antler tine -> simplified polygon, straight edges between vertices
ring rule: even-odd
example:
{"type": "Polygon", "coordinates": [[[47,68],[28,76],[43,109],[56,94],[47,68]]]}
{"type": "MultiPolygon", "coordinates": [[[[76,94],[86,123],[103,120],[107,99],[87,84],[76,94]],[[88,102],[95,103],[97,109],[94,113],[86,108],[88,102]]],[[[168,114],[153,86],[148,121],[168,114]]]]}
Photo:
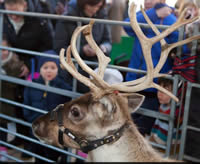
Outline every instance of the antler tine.
{"type": "Polygon", "coordinates": [[[111,85],[111,87],[114,91],[116,89],[120,91],[129,92],[135,92],[146,89],[149,85],[150,86],[153,80],[153,65],[151,55],[151,49],[152,45],[148,38],[144,35],[140,27],[137,22],[136,13],[136,6],[133,1],[130,5],[129,12],[129,17],[134,19],[130,19],[131,26],[135,32],[139,39],[142,47],[143,52],[145,52],[144,55],[145,61],[148,61],[147,66],[147,74],[146,76],[141,78],[134,81],[118,84],[111,85]],[[135,86],[129,87],[124,84],[132,84],[135,86]],[[137,86],[135,85],[138,84],[137,86]]]}
{"type": "MultiPolygon", "coordinates": [[[[164,49],[162,49],[162,53],[161,54],[160,59],[154,70],[154,77],[158,77],[159,75],[159,73],[162,67],[167,59],[168,55],[170,51],[171,50],[167,48],[168,46],[167,42],[163,39],[161,39],[161,46],[162,48],[167,47],[164,49]]],[[[144,10],[142,6],[141,7],[140,6],[141,10],[141,11],[145,19],[149,25],[158,37],[159,34],[160,36],[160,32],[152,22],[147,15],[144,10]]],[[[178,98],[175,96],[170,92],[164,88],[158,85],[153,82],[152,83],[152,87],[153,85],[155,89],[156,88],[161,91],[168,95],[176,101],[178,101],[178,98]]]]}
{"type": "Polygon", "coordinates": [[[137,36],[140,40],[149,40],[144,34],[141,29],[138,23],[135,22],[137,22],[136,13],[136,8],[137,6],[133,1],[130,5],[129,11],[129,15],[131,26],[134,30],[137,36]]]}
{"type": "MultiPolygon", "coordinates": [[[[194,40],[200,39],[200,35],[196,36],[194,36],[181,41],[175,42],[177,43],[169,44],[163,39],[161,39],[162,52],[161,55],[160,59],[157,65],[156,66],[155,71],[154,73],[156,77],[157,75],[160,71],[164,64],[164,63],[166,60],[170,51],[174,48],[188,43],[194,40]]],[[[141,10],[145,18],[145,19],[148,23],[152,29],[156,34],[157,36],[160,35],[160,32],[156,27],[151,21],[144,11],[144,10],[141,6],[141,10]]]]}
{"type": "Polygon", "coordinates": [[[189,19],[185,19],[184,16],[187,10],[187,7],[181,14],[177,21],[171,26],[164,31],[159,35],[153,38],[152,39],[153,44],[159,41],[164,38],[170,34],[174,31],[176,30],[183,25],[185,25],[189,23],[191,23],[200,18],[198,17],[200,16],[197,16],[193,18],[189,19]]]}
{"type": "MultiPolygon", "coordinates": [[[[136,14],[136,5],[133,1],[130,6],[129,14],[131,26],[135,32],[141,44],[142,50],[142,51],[146,53],[143,53],[145,60],[145,61],[149,61],[147,63],[147,75],[145,76],[145,80],[141,83],[138,84],[140,85],[137,85],[137,91],[139,87],[141,91],[142,90],[148,86],[153,80],[153,66],[151,54],[151,49],[153,44],[151,43],[150,39],[145,36],[140,27],[137,21],[136,14]]],[[[132,87],[133,91],[134,91],[134,86],[132,87]]],[[[138,81],[139,83],[139,80],[138,81]]]]}
{"type": "MultiPolygon", "coordinates": [[[[158,74],[165,63],[165,62],[167,59],[169,53],[171,49],[169,51],[168,46],[168,45],[166,41],[163,39],[160,40],[160,41],[162,49],[162,52],[160,56],[160,59],[154,71],[154,77],[158,75],[156,74],[158,74]]],[[[149,25],[155,33],[157,36],[161,34],[159,30],[156,27],[151,21],[147,15],[141,5],[141,11],[145,19],[149,25]]]]}
{"type": "MultiPolygon", "coordinates": [[[[142,47],[143,52],[146,52],[144,53],[143,53],[147,66],[147,74],[146,76],[136,80],[128,83],[124,83],[112,85],[110,86],[114,89],[118,89],[119,91],[130,92],[135,92],[149,88],[154,86],[153,82],[153,78],[155,77],[154,73],[154,69],[152,61],[151,53],[151,49],[153,44],[150,40],[150,39],[145,36],[137,22],[136,13],[136,6],[133,2],[130,6],[129,15],[130,13],[129,17],[134,19],[130,19],[131,25],[131,26],[135,32],[139,39],[142,47]],[[132,86],[130,88],[130,85],[134,85],[132,86]],[[136,85],[137,84],[139,85],[136,85]],[[127,85],[129,86],[126,86],[127,85]]],[[[162,41],[162,44],[165,44],[165,41],[162,41]]],[[[159,76],[164,76],[162,75],[156,75],[159,76]]]]}
{"type": "MultiPolygon", "coordinates": [[[[161,39],[162,52],[161,55],[160,59],[154,70],[154,77],[156,77],[158,76],[161,69],[165,63],[165,61],[166,61],[170,51],[174,48],[179,46],[190,42],[197,39],[200,39],[200,35],[198,36],[194,36],[178,42],[171,44],[167,44],[167,42],[163,39],[161,39]]],[[[157,36],[160,35],[160,32],[156,27],[151,21],[144,11],[144,10],[141,6],[141,10],[145,18],[145,19],[151,27],[154,32],[155,32],[157,36]]],[[[165,89],[163,91],[163,88],[158,85],[154,83],[154,87],[170,96],[171,97],[175,100],[178,101],[177,97],[175,97],[172,93],[165,89]]],[[[182,15],[184,15],[183,13],[182,15]]]]}
{"type": "Polygon", "coordinates": [[[87,78],[79,73],[76,69],[76,68],[73,63],[71,59],[71,46],[68,46],[66,54],[67,54],[67,57],[65,61],[64,53],[65,55],[65,50],[62,48],[60,52],[60,60],[62,67],[64,67],[72,76],[80,81],[87,86],[91,88],[90,89],[94,91],[98,90],[98,88],[93,84],[89,78],[87,78]]]}
{"type": "Polygon", "coordinates": [[[105,82],[104,81],[101,77],[100,77],[89,67],[88,67],[80,57],[78,52],[76,48],[76,41],[79,34],[83,31],[88,28],[88,25],[87,25],[80,27],[76,28],[76,29],[73,34],[71,40],[71,47],[72,53],[74,57],[77,61],[77,62],[83,70],[93,77],[93,82],[99,87],[103,89],[107,88],[110,86],[105,82]]]}
{"type": "Polygon", "coordinates": [[[153,83],[152,86],[153,87],[168,95],[169,96],[177,102],[179,101],[179,99],[169,91],[155,83],[153,83]]]}
{"type": "Polygon", "coordinates": [[[87,41],[91,48],[95,50],[99,63],[98,74],[103,80],[105,70],[107,66],[110,61],[110,58],[104,55],[104,54],[100,48],[98,46],[94,40],[92,34],[92,29],[94,22],[94,20],[91,20],[88,26],[83,32],[83,34],[84,34],[87,41]]]}
{"type": "MultiPolygon", "coordinates": [[[[153,79],[155,76],[154,69],[152,61],[151,53],[151,49],[153,44],[150,40],[150,39],[145,36],[142,31],[137,22],[135,8],[136,10],[136,6],[133,2],[130,7],[130,18],[132,18],[134,19],[130,19],[131,25],[137,36],[140,41],[142,47],[143,53],[147,66],[147,74],[146,76],[141,78],[134,81],[132,81],[132,85],[134,82],[134,86],[130,86],[123,85],[124,83],[121,85],[115,84],[117,85],[111,85],[111,88],[116,89],[120,90],[118,91],[129,92],[135,92],[143,90],[148,88],[155,87],[159,89],[162,88],[153,83],[153,79]],[[139,85],[136,85],[137,84],[139,85]]],[[[176,101],[178,101],[179,100],[165,89],[163,87],[161,90],[168,94],[169,95],[176,101]]],[[[157,34],[159,34],[157,30],[153,27],[157,34]]],[[[162,41],[163,46],[164,45],[166,41],[162,41]]],[[[160,76],[162,75],[158,75],[156,76],[160,76]]],[[[130,85],[130,83],[128,84],[130,85]]]]}
{"type": "Polygon", "coordinates": [[[182,11],[184,7],[185,2],[183,1],[185,0],[181,0],[178,11],[178,14],[179,16],[182,11]]]}
{"type": "MultiPolygon", "coordinates": [[[[160,33],[160,32],[156,27],[151,21],[149,18],[146,14],[142,6],[140,6],[141,10],[141,11],[145,19],[152,29],[156,34],[157,35],[161,34],[160,33]]],[[[119,84],[116,85],[120,85],[124,86],[123,85],[129,86],[133,85],[132,86],[142,82],[145,80],[145,77],[143,77],[136,80],[127,82],[126,82],[119,84]]],[[[158,74],[154,72],[154,77],[160,77],[169,76],[166,74],[158,74]]],[[[165,51],[164,55],[161,56],[162,59],[159,60],[163,60],[165,61],[168,55],[167,51],[166,53],[165,51]]],[[[161,41],[161,46],[164,47],[164,45],[167,45],[166,41],[163,38],[161,41]]],[[[158,66],[157,64],[157,66],[156,69],[158,66]]],[[[155,71],[158,72],[160,71],[155,71]]],[[[113,86],[115,86],[114,84],[113,86]]]]}
{"type": "MultiPolygon", "coordinates": [[[[186,11],[185,9],[183,13],[182,13],[178,21],[180,22],[175,24],[173,28],[171,26],[168,32],[166,29],[165,31],[161,33],[151,21],[146,14],[143,9],[142,7],[141,10],[147,22],[155,33],[157,35],[153,38],[151,38],[152,40],[148,42],[152,44],[154,44],[156,39],[161,42],[162,50],[161,56],[159,61],[155,68],[151,72],[150,70],[151,74],[153,71],[153,75],[154,79],[156,77],[166,76],[164,74],[160,74],[159,72],[164,64],[167,58],[169,53],[172,49],[176,47],[190,42],[193,40],[199,39],[200,37],[200,36],[194,36],[179,42],[171,44],[167,44],[163,37],[159,37],[166,35],[166,36],[175,30],[182,25],[195,21],[198,17],[188,20],[182,20],[184,19],[184,15],[186,11]],[[183,23],[180,21],[184,21],[183,23]]],[[[147,68],[147,75],[139,79],[129,82],[127,82],[119,84],[112,85],[110,86],[114,89],[117,89],[117,87],[119,91],[128,92],[134,91],[135,92],[139,91],[139,90],[138,86],[142,85],[140,83],[144,84],[144,79],[145,81],[148,75],[148,66],[147,68]]],[[[153,82],[153,78],[148,87],[144,86],[147,88],[155,88],[165,93],[175,100],[176,102],[179,99],[170,92],[158,85],[153,82]]],[[[139,28],[134,24],[131,22],[133,21],[136,22],[136,17],[134,14],[133,20],[130,19],[131,23],[132,27],[134,30],[136,34],[138,34],[135,29],[139,28]]],[[[131,14],[133,11],[133,9],[130,9],[130,17],[132,19],[131,14]]],[[[149,61],[145,58],[146,64],[149,65],[149,61]]],[[[144,57],[147,51],[144,51],[143,46],[142,48],[144,53],[144,57]]],[[[131,7],[132,8],[136,7],[135,6],[135,4],[130,5],[135,7],[131,7]]],[[[141,39],[140,41],[141,45],[145,43],[143,42],[141,42],[141,39]]],[[[140,35],[138,35],[142,37],[144,36],[140,35]]],[[[147,48],[151,48],[150,46],[147,48]]]]}

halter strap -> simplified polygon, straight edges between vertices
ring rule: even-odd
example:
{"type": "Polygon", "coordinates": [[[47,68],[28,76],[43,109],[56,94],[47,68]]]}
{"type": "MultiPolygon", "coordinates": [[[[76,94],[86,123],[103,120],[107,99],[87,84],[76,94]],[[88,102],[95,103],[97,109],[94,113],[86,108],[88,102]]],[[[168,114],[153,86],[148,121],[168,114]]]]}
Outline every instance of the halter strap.
{"type": "Polygon", "coordinates": [[[62,114],[60,110],[62,109],[64,105],[62,104],[58,106],[51,112],[50,116],[50,120],[52,121],[55,120],[55,115],[57,114],[58,123],[59,125],[58,136],[58,140],[61,145],[64,145],[63,136],[63,134],[67,134],[66,135],[77,143],[78,143],[81,149],[84,153],[88,153],[88,152],[93,150],[105,144],[107,144],[115,142],[122,136],[125,129],[129,127],[129,125],[127,122],[123,124],[120,128],[116,130],[111,134],[96,140],[91,141],[80,137],[80,138],[74,133],[70,129],[66,128],[64,128],[64,126],[62,118],[62,114]]]}

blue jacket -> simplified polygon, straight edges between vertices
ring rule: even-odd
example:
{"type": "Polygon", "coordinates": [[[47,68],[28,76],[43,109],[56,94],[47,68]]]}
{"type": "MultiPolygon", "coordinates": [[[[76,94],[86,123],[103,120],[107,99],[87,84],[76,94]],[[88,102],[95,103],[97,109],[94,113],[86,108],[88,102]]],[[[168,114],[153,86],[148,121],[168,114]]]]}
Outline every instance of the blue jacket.
{"type": "MultiPolygon", "coordinates": [[[[133,50],[130,62],[128,67],[136,69],[139,69],[146,70],[146,65],[139,40],[136,35],[131,26],[124,26],[125,31],[126,31],[129,36],[133,36],[135,39],[133,47],[133,50]]],[[[155,7],[150,9],[148,11],[147,9],[146,13],[152,22],[155,24],[171,25],[175,23],[177,19],[176,18],[173,13],[163,19],[161,19],[157,16],[155,7]]],[[[160,58],[161,50],[161,46],[159,41],[158,43],[154,44],[151,51],[154,67],[156,66],[160,58]]],[[[165,39],[168,44],[173,43],[178,41],[178,33],[179,32],[175,31],[165,38],[165,39]]],[[[126,76],[126,81],[129,81],[137,79],[144,75],[140,74],[139,74],[128,72],[126,76]]],[[[169,59],[167,61],[161,70],[162,73],[165,73],[172,69],[172,61],[171,63],[169,59]]],[[[150,38],[151,38],[155,36],[155,33],[149,28],[143,28],[142,30],[147,37],[150,38]]],[[[147,23],[144,18],[144,17],[141,12],[138,12],[137,15],[137,19],[139,23],[147,23]]],[[[155,91],[155,89],[148,89],[148,91],[155,91]]],[[[130,21],[130,19],[128,18],[124,20],[126,21],[130,21]]]]}
{"type": "MultiPolygon", "coordinates": [[[[29,87],[26,87],[24,91],[24,104],[47,111],[50,111],[54,109],[57,105],[62,104],[68,101],[70,101],[71,98],[60,95],[50,92],[48,92],[41,90],[29,87]]],[[[57,76],[54,80],[50,81],[49,86],[63,89],[70,90],[71,90],[71,88],[68,84],[58,77],[57,76]]],[[[28,122],[32,123],[35,119],[41,115],[42,115],[41,113],[29,110],[24,108],[23,110],[24,116],[24,117],[28,122]]],[[[44,81],[42,77],[40,75],[39,79],[34,79],[33,82],[38,82],[36,83],[44,84],[44,81]]]]}

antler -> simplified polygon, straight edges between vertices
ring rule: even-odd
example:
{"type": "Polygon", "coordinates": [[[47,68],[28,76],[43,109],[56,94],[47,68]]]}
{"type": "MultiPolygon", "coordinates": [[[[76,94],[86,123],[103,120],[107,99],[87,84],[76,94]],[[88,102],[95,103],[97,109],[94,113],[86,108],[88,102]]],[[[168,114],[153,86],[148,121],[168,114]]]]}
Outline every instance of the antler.
{"type": "Polygon", "coordinates": [[[151,57],[150,52],[152,45],[159,41],[161,42],[162,51],[160,59],[155,69],[152,70],[152,66],[152,62],[151,62],[145,58],[146,63],[147,65],[147,75],[141,78],[134,81],[123,83],[113,86],[111,87],[117,88],[121,87],[125,91],[133,91],[138,90],[138,86],[141,86],[141,82],[143,85],[145,82],[150,84],[149,85],[148,89],[149,88],[151,87],[156,88],[167,94],[171,97],[176,101],[178,101],[178,99],[170,92],[163,88],[153,82],[153,80],[147,78],[148,74],[148,73],[152,73],[154,78],[157,77],[166,76],[163,74],[159,74],[159,72],[163,66],[167,58],[169,53],[172,49],[176,47],[190,42],[197,39],[200,39],[200,35],[191,37],[182,41],[177,42],[173,44],[167,44],[163,37],[165,37],[181,26],[192,22],[198,19],[200,17],[196,17],[192,19],[184,19],[184,14],[185,16],[186,9],[182,12],[180,17],[179,18],[176,23],[175,23],[169,28],[161,33],[160,32],[156,27],[150,20],[144,11],[144,10],[141,6],[141,10],[147,22],[150,26],[157,36],[154,36],[156,37],[150,39],[145,36],[138,25],[136,27],[135,22],[137,21],[135,12],[136,6],[134,3],[132,3],[129,12],[130,10],[130,18],[134,19],[130,19],[132,28],[136,31],[135,32],[139,39],[141,44],[144,56],[144,57],[148,55],[149,56],[151,57]],[[145,81],[150,80],[147,82],[145,81]],[[146,46],[145,48],[143,47],[146,46]],[[135,85],[138,84],[140,85],[135,85]]]}
{"type": "Polygon", "coordinates": [[[91,30],[94,23],[94,21],[91,21],[89,25],[86,25],[82,27],[77,27],[72,36],[71,42],[71,46],[68,47],[67,52],[67,57],[65,61],[64,54],[65,49],[61,49],[60,54],[60,58],[61,66],[65,68],[67,70],[77,79],[87,86],[92,90],[93,97],[97,99],[103,95],[108,92],[109,85],[103,80],[103,76],[105,71],[105,69],[110,61],[110,58],[106,57],[101,50],[96,44],[92,36],[92,30],[91,30]],[[83,32],[87,40],[89,45],[94,49],[95,49],[98,60],[100,62],[98,72],[97,74],[89,67],[86,65],[80,57],[76,48],[76,41],[78,37],[81,32],[83,32]],[[71,51],[78,64],[79,64],[82,69],[93,77],[93,79],[88,78],[84,76],[79,73],[78,72],[71,59],[71,51]]]}
{"type": "Polygon", "coordinates": [[[192,37],[176,43],[172,44],[167,44],[164,38],[175,30],[181,26],[194,21],[199,18],[198,17],[188,20],[184,19],[185,9],[179,18],[176,23],[175,23],[170,27],[166,30],[161,33],[159,31],[155,26],[150,20],[142,8],[141,10],[147,22],[155,33],[157,35],[153,38],[147,38],[142,31],[137,21],[136,14],[136,4],[132,3],[129,10],[130,16],[129,14],[131,25],[140,41],[142,48],[147,67],[147,74],[143,77],[133,81],[110,85],[103,80],[103,76],[106,68],[110,60],[109,58],[105,56],[101,50],[96,44],[92,36],[92,27],[95,21],[91,21],[89,25],[86,25],[82,27],[78,27],[74,32],[72,36],[71,42],[71,46],[68,47],[67,52],[67,60],[64,59],[64,49],[61,50],[60,55],[60,59],[62,66],[66,69],[77,79],[83,83],[91,89],[93,97],[98,99],[99,98],[106,94],[111,93],[116,90],[129,93],[133,92],[137,92],[149,88],[156,88],[161,91],[165,93],[171,97],[176,101],[178,101],[178,98],[172,94],[172,93],[153,82],[153,79],[157,77],[165,76],[165,74],[161,74],[159,73],[165,62],[167,58],[169,53],[172,49],[176,47],[190,42],[193,40],[200,39],[200,35],[192,37]],[[82,31],[88,43],[95,51],[99,62],[99,69],[98,67],[99,72],[96,74],[91,68],[86,65],[80,57],[76,48],[76,41],[78,36],[82,31]],[[152,45],[159,41],[161,42],[162,50],[161,56],[158,64],[154,67],[152,62],[151,51],[152,45]],[[77,62],[83,70],[93,77],[92,80],[88,78],[81,75],[76,69],[71,59],[71,50],[73,55],[77,62]]]}

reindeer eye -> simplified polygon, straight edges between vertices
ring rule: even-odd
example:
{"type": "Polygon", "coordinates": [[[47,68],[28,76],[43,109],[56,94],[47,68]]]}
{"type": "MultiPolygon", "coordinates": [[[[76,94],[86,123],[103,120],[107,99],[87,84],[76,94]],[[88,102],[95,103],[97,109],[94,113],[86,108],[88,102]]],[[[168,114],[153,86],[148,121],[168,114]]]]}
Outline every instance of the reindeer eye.
{"type": "Polygon", "coordinates": [[[71,113],[73,117],[79,117],[80,116],[80,112],[79,112],[78,108],[75,107],[71,109],[71,113]]]}

